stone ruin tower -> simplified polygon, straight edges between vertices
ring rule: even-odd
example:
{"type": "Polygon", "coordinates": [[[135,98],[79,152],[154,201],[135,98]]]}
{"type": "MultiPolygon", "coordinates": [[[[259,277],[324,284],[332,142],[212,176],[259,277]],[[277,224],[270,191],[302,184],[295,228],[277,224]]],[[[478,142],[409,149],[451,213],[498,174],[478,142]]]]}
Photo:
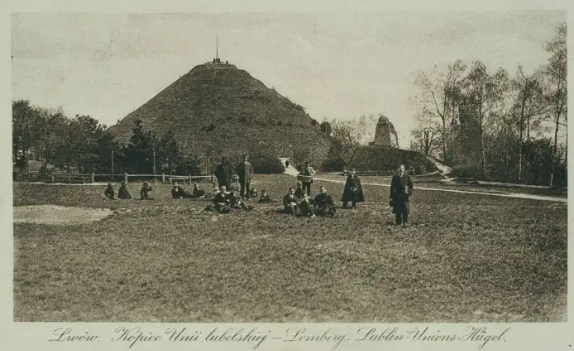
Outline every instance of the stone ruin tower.
{"type": "Polygon", "coordinates": [[[399,147],[398,140],[398,136],[394,127],[387,117],[380,115],[375,131],[375,135],[374,140],[370,145],[382,146],[399,147]]]}

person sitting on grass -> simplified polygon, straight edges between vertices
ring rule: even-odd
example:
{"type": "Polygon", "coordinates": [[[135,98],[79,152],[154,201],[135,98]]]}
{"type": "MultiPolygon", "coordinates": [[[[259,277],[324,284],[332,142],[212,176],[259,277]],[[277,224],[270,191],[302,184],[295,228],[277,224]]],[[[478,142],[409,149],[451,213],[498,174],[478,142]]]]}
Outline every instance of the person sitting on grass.
{"type": "Polygon", "coordinates": [[[120,186],[119,190],[118,191],[118,198],[121,199],[132,199],[132,197],[130,193],[128,192],[125,181],[123,181],[120,186]]]}
{"type": "Polygon", "coordinates": [[[285,213],[290,214],[298,217],[299,211],[298,205],[299,201],[298,199],[295,195],[295,191],[293,188],[289,188],[288,194],[284,196],[283,201],[285,213]]]}
{"type": "Polygon", "coordinates": [[[142,187],[140,191],[140,199],[143,200],[153,200],[153,199],[150,195],[150,193],[152,190],[151,186],[146,182],[144,182],[142,187]]]}
{"type": "Polygon", "coordinates": [[[196,183],[194,183],[194,185],[192,195],[193,198],[204,198],[205,196],[206,195],[204,190],[196,183]]]}
{"type": "Polygon", "coordinates": [[[112,184],[108,184],[106,189],[104,193],[105,197],[108,199],[112,200],[116,200],[114,190],[112,184]]]}
{"type": "Polygon", "coordinates": [[[271,200],[266,190],[264,189],[262,189],[261,194],[261,196],[258,202],[259,203],[269,203],[273,202],[272,198],[271,200]]]}
{"type": "Polygon", "coordinates": [[[327,194],[327,190],[324,186],[320,186],[320,193],[316,196],[314,200],[315,206],[315,211],[316,215],[321,216],[327,216],[334,217],[336,210],[335,205],[331,195],[327,194]]]}
{"type": "Polygon", "coordinates": [[[177,182],[173,182],[173,187],[171,191],[172,197],[174,199],[178,199],[189,198],[192,196],[191,195],[184,191],[184,189],[180,186],[179,186],[177,182]]]}
{"type": "Polygon", "coordinates": [[[236,209],[243,209],[247,211],[249,211],[253,209],[251,206],[247,206],[242,200],[240,194],[237,190],[233,189],[230,191],[228,196],[231,208],[236,209]]]}
{"type": "Polygon", "coordinates": [[[303,185],[301,181],[297,181],[297,189],[295,191],[295,195],[298,199],[302,199],[305,193],[305,192],[302,187],[302,185],[303,185]]]}
{"type": "Polygon", "coordinates": [[[213,201],[213,207],[209,206],[205,209],[207,210],[214,209],[218,212],[223,214],[231,212],[231,202],[229,197],[229,193],[227,191],[226,186],[222,185],[219,190],[215,195],[213,201]]]}
{"type": "Polygon", "coordinates": [[[257,189],[253,188],[250,191],[249,197],[257,197],[258,195],[258,193],[257,189]]]}
{"type": "Polygon", "coordinates": [[[303,198],[299,204],[299,212],[301,216],[311,217],[313,218],[315,217],[314,208],[312,201],[306,193],[303,196],[303,198]]]}

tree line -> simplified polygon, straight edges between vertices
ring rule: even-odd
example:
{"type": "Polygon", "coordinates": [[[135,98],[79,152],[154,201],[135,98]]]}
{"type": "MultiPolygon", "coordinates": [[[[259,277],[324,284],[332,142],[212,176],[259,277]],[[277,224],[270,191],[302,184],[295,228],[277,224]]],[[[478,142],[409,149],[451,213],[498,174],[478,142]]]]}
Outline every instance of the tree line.
{"type": "Polygon", "coordinates": [[[50,168],[58,169],[65,172],[80,173],[118,174],[126,172],[136,174],[168,174],[197,175],[201,173],[202,160],[196,156],[185,155],[173,134],[169,132],[160,137],[149,131],[144,130],[141,120],[136,122],[129,140],[124,146],[118,142],[107,127],[88,115],[77,115],[72,118],[67,117],[61,109],[49,109],[31,105],[28,100],[19,100],[12,103],[12,136],[14,169],[20,172],[27,172],[31,161],[40,161],[43,165],[41,170],[46,172],[50,168]]]}
{"type": "Polygon", "coordinates": [[[459,175],[482,179],[554,186],[566,186],[567,154],[566,140],[560,141],[560,134],[567,132],[567,47],[566,38],[567,28],[565,22],[558,25],[554,36],[543,45],[549,55],[548,62],[529,75],[520,64],[513,75],[501,68],[491,72],[481,60],[469,63],[458,60],[443,68],[436,67],[430,72],[420,72],[415,82],[420,91],[414,100],[418,107],[417,126],[412,132],[413,141],[412,148],[442,160],[446,164],[455,168],[459,175]]]}

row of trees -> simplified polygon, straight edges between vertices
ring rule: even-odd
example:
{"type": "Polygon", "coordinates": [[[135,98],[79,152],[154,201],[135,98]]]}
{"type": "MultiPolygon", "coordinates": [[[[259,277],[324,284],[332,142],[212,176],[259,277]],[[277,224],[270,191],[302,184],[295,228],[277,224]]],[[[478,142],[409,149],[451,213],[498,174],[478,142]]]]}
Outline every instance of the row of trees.
{"type": "MultiPolygon", "coordinates": [[[[141,121],[136,121],[129,141],[123,145],[118,142],[106,126],[89,116],[77,115],[73,118],[66,117],[61,109],[47,109],[30,105],[28,100],[13,101],[13,159],[16,170],[26,173],[32,160],[42,164],[41,171],[47,171],[51,168],[76,173],[119,174],[126,172],[134,174],[160,174],[199,175],[204,168],[204,159],[195,155],[187,155],[182,149],[171,131],[160,137],[150,131],[146,131],[141,121]]],[[[259,151],[249,157],[256,173],[280,173],[284,171],[284,166],[275,155],[259,151]]],[[[230,160],[236,163],[241,162],[238,158],[230,160]]],[[[212,163],[211,168],[216,166],[212,163]]]]}
{"type": "Polygon", "coordinates": [[[198,157],[184,155],[173,134],[169,132],[160,137],[149,131],[145,131],[140,121],[136,122],[132,135],[127,144],[121,146],[106,127],[90,116],[77,115],[73,118],[67,118],[61,109],[49,109],[33,106],[26,100],[13,101],[13,133],[12,137],[13,147],[13,157],[15,168],[22,172],[28,171],[31,160],[43,162],[43,170],[52,167],[70,172],[81,173],[121,173],[126,172],[138,174],[163,173],[189,175],[200,174],[201,161],[198,157]]]}
{"type": "Polygon", "coordinates": [[[513,76],[503,69],[490,72],[484,63],[477,61],[468,64],[460,60],[452,63],[445,69],[436,68],[431,72],[421,72],[415,83],[421,93],[414,99],[419,108],[417,128],[412,132],[414,149],[441,159],[447,164],[464,170],[468,175],[480,178],[557,186],[566,185],[566,142],[560,142],[561,131],[566,131],[567,113],[567,64],[566,23],[562,23],[557,27],[555,36],[544,45],[549,55],[548,62],[531,74],[527,74],[521,65],[513,76]]]}

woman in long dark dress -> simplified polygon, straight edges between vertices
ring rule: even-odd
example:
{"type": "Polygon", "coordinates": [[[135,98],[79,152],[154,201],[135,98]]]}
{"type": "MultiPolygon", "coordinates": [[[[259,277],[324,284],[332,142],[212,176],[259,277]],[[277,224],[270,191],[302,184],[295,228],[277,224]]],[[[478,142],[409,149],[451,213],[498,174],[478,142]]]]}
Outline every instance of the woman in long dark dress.
{"type": "Polygon", "coordinates": [[[357,175],[355,170],[353,168],[348,174],[342,197],[341,201],[343,202],[342,208],[347,208],[348,202],[351,202],[353,209],[356,209],[356,204],[360,202],[364,202],[364,196],[362,188],[360,179],[357,175]]]}

